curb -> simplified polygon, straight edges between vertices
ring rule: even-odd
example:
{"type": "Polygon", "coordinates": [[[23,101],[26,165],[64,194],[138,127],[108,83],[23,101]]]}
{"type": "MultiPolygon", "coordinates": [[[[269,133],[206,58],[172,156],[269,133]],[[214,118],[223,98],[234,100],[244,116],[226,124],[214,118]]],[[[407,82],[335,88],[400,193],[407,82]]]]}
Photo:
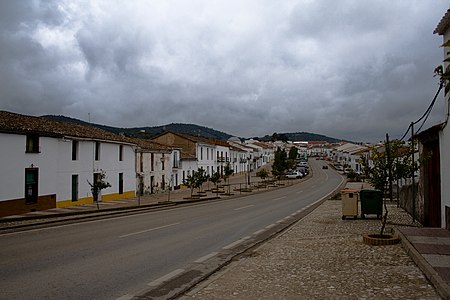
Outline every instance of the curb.
{"type": "Polygon", "coordinates": [[[420,254],[409,241],[405,236],[398,228],[394,228],[395,233],[397,234],[401,241],[403,247],[416,264],[421,270],[424,274],[427,279],[431,282],[436,289],[439,294],[445,299],[450,300],[450,287],[441,277],[434,269],[420,254]]]}

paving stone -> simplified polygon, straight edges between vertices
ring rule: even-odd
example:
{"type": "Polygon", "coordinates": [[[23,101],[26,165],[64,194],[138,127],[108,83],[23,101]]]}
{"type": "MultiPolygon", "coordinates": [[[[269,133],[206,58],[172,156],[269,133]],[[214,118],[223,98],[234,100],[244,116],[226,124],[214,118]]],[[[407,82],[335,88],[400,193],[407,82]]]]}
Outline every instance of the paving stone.
{"type": "MultiPolygon", "coordinates": [[[[244,258],[218,274],[207,284],[183,297],[187,299],[441,299],[433,287],[405,251],[400,244],[385,246],[373,246],[362,244],[362,234],[377,233],[381,226],[380,220],[341,220],[341,201],[328,200],[317,209],[282,234],[264,244],[254,251],[253,255],[244,258]]],[[[399,223],[411,226],[413,220],[394,205],[390,205],[390,224],[399,223]]]]}

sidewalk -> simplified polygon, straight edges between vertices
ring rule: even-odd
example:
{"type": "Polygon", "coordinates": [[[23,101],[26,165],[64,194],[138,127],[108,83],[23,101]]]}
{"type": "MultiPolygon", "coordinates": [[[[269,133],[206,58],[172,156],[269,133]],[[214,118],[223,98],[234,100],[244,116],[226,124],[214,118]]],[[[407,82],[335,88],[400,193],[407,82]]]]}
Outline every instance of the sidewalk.
{"type": "Polygon", "coordinates": [[[401,209],[397,208],[395,204],[389,205],[388,232],[397,227],[401,231],[402,244],[386,246],[371,246],[363,244],[362,235],[368,233],[378,233],[381,221],[374,219],[341,220],[341,200],[328,200],[311,213],[282,234],[264,244],[245,257],[226,268],[192,290],[180,299],[192,299],[441,299],[440,292],[444,298],[449,299],[448,286],[448,264],[450,256],[448,243],[450,235],[445,229],[429,229],[412,227],[411,218],[401,209]],[[435,288],[427,279],[431,276],[442,283],[435,288]],[[421,269],[415,264],[415,260],[421,260],[421,268],[427,267],[426,262],[431,262],[427,269],[421,269]],[[439,257],[430,253],[431,249],[439,249],[439,257]],[[417,247],[416,254],[411,251],[417,247]]]}

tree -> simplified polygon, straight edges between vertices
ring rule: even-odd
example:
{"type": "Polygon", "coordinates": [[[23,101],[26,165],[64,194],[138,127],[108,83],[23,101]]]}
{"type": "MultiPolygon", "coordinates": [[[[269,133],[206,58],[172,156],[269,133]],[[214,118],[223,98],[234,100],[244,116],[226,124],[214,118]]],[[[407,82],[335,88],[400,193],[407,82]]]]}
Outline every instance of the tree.
{"type": "Polygon", "coordinates": [[[230,194],[229,178],[234,172],[235,171],[231,168],[230,163],[227,163],[225,167],[224,166],[224,171],[223,178],[224,178],[226,183],[228,183],[228,194],[230,194]]]}
{"type": "Polygon", "coordinates": [[[208,176],[203,168],[198,168],[197,172],[195,172],[194,179],[195,177],[196,188],[198,188],[200,193],[202,191],[201,188],[204,182],[205,182],[208,180],[208,176]]]}
{"type": "MultiPolygon", "coordinates": [[[[376,189],[380,190],[384,198],[387,187],[389,188],[389,197],[392,201],[393,196],[392,189],[392,182],[398,179],[406,178],[410,176],[419,169],[419,162],[413,161],[412,157],[415,150],[410,147],[406,147],[404,142],[399,140],[389,141],[389,136],[386,134],[386,140],[383,148],[373,148],[370,153],[372,164],[369,163],[369,158],[361,155],[361,161],[364,173],[369,182],[376,189]]],[[[385,200],[384,203],[384,207],[385,213],[383,217],[380,235],[383,235],[386,224],[388,212],[385,200]]]]}
{"type": "Polygon", "coordinates": [[[215,183],[216,189],[216,196],[218,196],[218,185],[221,181],[221,177],[219,172],[212,172],[214,173],[210,176],[210,180],[214,185],[215,183]]]}
{"type": "MultiPolygon", "coordinates": [[[[440,79],[440,88],[442,88],[442,86],[445,86],[445,95],[450,92],[450,65],[445,68],[441,65],[437,66],[434,71],[436,77],[437,75],[440,79]]],[[[450,47],[450,40],[449,40],[442,45],[439,47],[450,47]]],[[[443,62],[450,63],[450,57],[446,57],[443,62]]],[[[446,56],[449,56],[448,52],[446,52],[446,56]]]]}
{"type": "Polygon", "coordinates": [[[106,175],[105,173],[102,169],[101,172],[95,174],[93,183],[92,183],[88,181],[88,183],[90,186],[94,201],[96,204],[99,210],[98,197],[100,194],[101,190],[111,187],[110,183],[106,181],[106,175]]]}
{"type": "Polygon", "coordinates": [[[256,176],[261,178],[264,182],[265,180],[268,176],[269,175],[267,170],[265,169],[260,169],[260,170],[256,172],[256,176]]]}
{"type": "Polygon", "coordinates": [[[293,146],[293,147],[290,148],[288,158],[291,160],[296,160],[298,156],[298,148],[293,146]]]}
{"type": "Polygon", "coordinates": [[[194,174],[187,176],[183,183],[189,188],[190,188],[190,197],[192,198],[193,193],[193,189],[197,187],[196,184],[195,172],[192,173],[194,174]]]}
{"type": "Polygon", "coordinates": [[[286,152],[278,147],[275,153],[274,161],[272,165],[272,174],[278,178],[280,178],[284,173],[287,169],[287,161],[286,163],[287,157],[286,152]]]}

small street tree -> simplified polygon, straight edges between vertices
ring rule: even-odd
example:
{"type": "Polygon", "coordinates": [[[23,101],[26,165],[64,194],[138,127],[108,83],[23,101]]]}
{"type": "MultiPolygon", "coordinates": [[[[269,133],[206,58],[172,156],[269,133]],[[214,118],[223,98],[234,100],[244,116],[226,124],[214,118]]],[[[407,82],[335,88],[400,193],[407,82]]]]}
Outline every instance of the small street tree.
{"type": "Polygon", "coordinates": [[[221,181],[221,177],[219,172],[213,172],[213,174],[211,175],[209,180],[214,184],[215,184],[216,190],[216,196],[218,196],[218,194],[219,190],[218,185],[221,181]]]}
{"type": "Polygon", "coordinates": [[[97,209],[99,209],[98,198],[102,190],[112,186],[111,185],[110,183],[106,181],[106,174],[102,169],[100,173],[95,173],[94,179],[92,183],[88,181],[88,183],[90,186],[94,201],[97,205],[97,209]]]}
{"type": "Polygon", "coordinates": [[[196,188],[198,188],[198,191],[201,192],[202,192],[202,186],[204,182],[207,182],[208,178],[208,176],[203,168],[197,168],[199,169],[195,172],[194,179],[195,177],[196,188]]]}
{"type": "MultiPolygon", "coordinates": [[[[405,146],[404,142],[399,140],[389,141],[389,136],[386,134],[386,140],[383,148],[372,148],[370,157],[373,164],[369,164],[369,158],[362,156],[361,161],[364,173],[367,179],[375,189],[380,190],[383,196],[386,194],[387,189],[389,192],[389,198],[393,201],[392,183],[398,179],[407,178],[419,169],[419,162],[412,161],[412,154],[415,150],[410,147],[405,146]]],[[[382,226],[380,231],[380,235],[383,235],[386,224],[388,212],[385,200],[384,203],[384,207],[385,213],[382,220],[382,226]]]]}
{"type": "Polygon", "coordinates": [[[261,178],[263,181],[264,183],[265,181],[265,180],[268,176],[269,175],[267,170],[263,168],[262,168],[256,172],[256,176],[261,178]]]}
{"type": "Polygon", "coordinates": [[[184,181],[183,183],[190,189],[190,197],[191,199],[193,195],[193,191],[196,186],[197,188],[196,183],[195,173],[191,174],[193,175],[188,175],[184,181]]]}
{"type": "Polygon", "coordinates": [[[228,194],[230,194],[229,178],[234,172],[234,171],[228,162],[224,168],[224,172],[223,177],[225,181],[228,185],[228,194]]]}

